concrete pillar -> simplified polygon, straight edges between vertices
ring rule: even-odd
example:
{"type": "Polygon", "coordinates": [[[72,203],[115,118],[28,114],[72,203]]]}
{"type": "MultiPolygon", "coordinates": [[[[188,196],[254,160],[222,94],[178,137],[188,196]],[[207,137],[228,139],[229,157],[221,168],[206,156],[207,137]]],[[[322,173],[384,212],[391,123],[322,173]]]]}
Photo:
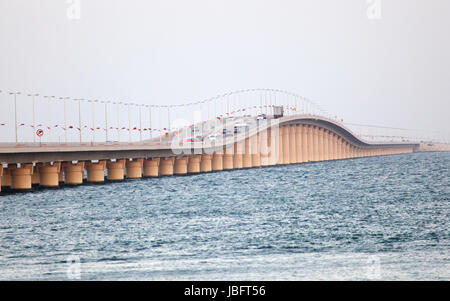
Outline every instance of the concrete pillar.
{"type": "Polygon", "coordinates": [[[349,154],[349,145],[347,141],[345,141],[344,144],[344,155],[345,159],[348,159],[350,157],[349,154]]]}
{"type": "Polygon", "coordinates": [[[314,151],[313,155],[314,159],[312,160],[316,161],[319,161],[320,159],[319,142],[319,130],[318,126],[315,126],[313,131],[314,139],[314,151]]]}
{"type": "Polygon", "coordinates": [[[250,168],[253,166],[252,163],[251,147],[250,138],[246,138],[244,142],[244,146],[243,163],[243,168],[250,168]]]}
{"type": "Polygon", "coordinates": [[[259,137],[260,143],[259,142],[260,150],[260,165],[263,166],[268,166],[269,164],[269,159],[268,134],[268,130],[264,130],[259,133],[259,137]]]}
{"type": "Polygon", "coordinates": [[[103,183],[105,178],[104,173],[106,165],[106,161],[100,161],[97,163],[87,162],[85,163],[85,167],[87,171],[87,182],[92,183],[103,183]]]}
{"type": "Polygon", "coordinates": [[[215,171],[222,171],[223,169],[223,156],[222,152],[216,152],[213,154],[212,161],[212,170],[215,171]]]}
{"type": "Polygon", "coordinates": [[[234,144],[226,147],[225,146],[225,151],[223,157],[223,169],[226,170],[232,170],[234,167],[233,163],[234,159],[234,144]]]}
{"type": "Polygon", "coordinates": [[[331,160],[330,159],[330,153],[329,149],[330,143],[330,133],[326,128],[324,131],[324,135],[323,142],[324,140],[324,145],[323,152],[324,150],[323,157],[325,161],[331,160]]]}
{"type": "Polygon", "coordinates": [[[297,148],[296,137],[296,125],[290,125],[289,127],[288,125],[289,131],[289,162],[287,163],[292,164],[297,163],[297,158],[296,160],[297,155],[296,146],[297,148]]]}
{"type": "Polygon", "coordinates": [[[124,180],[125,175],[125,166],[126,164],[124,159],[120,160],[115,161],[117,162],[110,162],[112,161],[107,162],[106,166],[107,168],[107,179],[110,181],[119,181],[124,180]]]}
{"type": "Polygon", "coordinates": [[[339,141],[339,135],[337,134],[336,133],[333,140],[335,141],[333,143],[334,155],[333,155],[335,160],[336,160],[340,159],[339,144],[340,146],[339,141]]]}
{"type": "Polygon", "coordinates": [[[32,188],[32,184],[31,180],[33,171],[33,164],[21,164],[21,165],[20,169],[17,165],[13,164],[8,165],[8,169],[10,169],[11,177],[11,188],[14,190],[28,190],[32,188]]]}
{"type": "Polygon", "coordinates": [[[63,183],[64,181],[64,173],[62,169],[61,168],[58,174],[58,179],[59,183],[63,183]]]}
{"type": "Polygon", "coordinates": [[[174,166],[174,174],[177,175],[186,175],[188,171],[188,158],[184,156],[185,157],[180,157],[175,159],[174,166]]]}
{"type": "Polygon", "coordinates": [[[302,125],[301,128],[302,147],[302,158],[301,162],[308,162],[308,128],[306,125],[302,125]]]}
{"type": "Polygon", "coordinates": [[[343,158],[342,155],[342,137],[338,136],[337,135],[336,143],[336,147],[337,153],[336,151],[337,157],[338,160],[343,158]]]}
{"type": "Polygon", "coordinates": [[[75,164],[70,163],[72,162],[66,162],[64,163],[63,163],[62,167],[64,171],[65,179],[65,184],[68,185],[79,185],[83,183],[85,162],[78,162],[75,164]]]}
{"type": "Polygon", "coordinates": [[[201,157],[201,161],[200,165],[201,169],[201,172],[211,172],[212,170],[212,155],[208,154],[202,154],[201,157]]]}
{"type": "Polygon", "coordinates": [[[127,161],[126,164],[126,175],[128,179],[137,179],[142,178],[143,168],[143,163],[144,159],[143,158],[139,158],[137,159],[133,159],[133,161],[127,161]]]}
{"type": "Polygon", "coordinates": [[[1,183],[1,187],[6,188],[10,188],[11,186],[11,176],[10,169],[8,168],[1,168],[2,170],[1,183]]]}
{"type": "Polygon", "coordinates": [[[283,157],[282,164],[289,164],[290,162],[290,130],[289,132],[290,126],[286,125],[284,126],[282,126],[282,131],[283,153],[283,157]]]}
{"type": "Polygon", "coordinates": [[[260,157],[260,138],[259,134],[257,134],[250,137],[251,151],[252,155],[251,156],[252,163],[252,167],[259,167],[261,166],[260,157]]]}
{"type": "Polygon", "coordinates": [[[324,161],[324,128],[319,128],[318,131],[318,145],[319,153],[318,151],[319,157],[319,161],[324,161]]]}
{"type": "Polygon", "coordinates": [[[171,157],[167,158],[161,158],[160,163],[160,175],[163,176],[173,176],[174,172],[174,163],[175,159],[174,157],[171,157]]]}
{"type": "Polygon", "coordinates": [[[307,133],[308,131],[308,161],[310,162],[314,161],[314,150],[315,152],[314,143],[314,126],[310,125],[308,127],[307,133]]]}
{"type": "Polygon", "coordinates": [[[1,186],[3,173],[3,168],[4,167],[0,166],[0,191],[1,193],[1,189],[2,185],[1,186]]]}
{"type": "Polygon", "coordinates": [[[239,169],[243,168],[243,155],[245,150],[244,149],[244,141],[239,141],[234,144],[234,151],[233,162],[233,166],[235,169],[239,169]]]}
{"type": "Polygon", "coordinates": [[[278,165],[283,164],[284,158],[283,149],[284,151],[283,143],[284,145],[284,135],[283,126],[279,126],[278,131],[278,137],[277,141],[278,147],[278,154],[277,163],[278,165]]]}
{"type": "Polygon", "coordinates": [[[32,186],[38,186],[40,183],[39,166],[40,165],[36,164],[33,169],[32,180],[32,186]]]}
{"type": "Polygon", "coordinates": [[[200,164],[201,160],[201,155],[193,155],[188,158],[188,162],[187,171],[189,174],[193,174],[200,173],[201,168],[200,164]]]}
{"type": "Polygon", "coordinates": [[[278,134],[279,130],[278,126],[273,128],[269,128],[267,131],[267,144],[269,152],[269,165],[272,166],[276,165],[278,160],[278,134]]]}
{"type": "Polygon", "coordinates": [[[61,164],[59,162],[55,162],[53,165],[47,164],[49,163],[39,164],[38,168],[39,172],[40,184],[41,187],[52,188],[58,187],[59,185],[59,176],[61,168],[61,164]]]}
{"type": "Polygon", "coordinates": [[[160,158],[152,158],[150,159],[144,160],[143,165],[143,176],[146,177],[158,177],[159,175],[159,168],[160,158]]]}
{"type": "Polygon", "coordinates": [[[295,143],[296,141],[295,147],[296,155],[295,162],[297,163],[301,163],[302,161],[302,126],[300,125],[296,125],[295,128],[295,143]]]}

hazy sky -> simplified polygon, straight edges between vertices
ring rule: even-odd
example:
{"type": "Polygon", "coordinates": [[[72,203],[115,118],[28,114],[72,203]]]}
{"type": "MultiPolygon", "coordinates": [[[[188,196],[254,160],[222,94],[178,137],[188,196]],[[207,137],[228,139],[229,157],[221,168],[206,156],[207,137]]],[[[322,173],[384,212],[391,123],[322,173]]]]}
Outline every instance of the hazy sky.
{"type": "MultiPolygon", "coordinates": [[[[450,129],[450,0],[381,0],[381,18],[369,19],[367,10],[370,4],[365,0],[150,0],[81,0],[80,19],[74,19],[74,10],[67,11],[73,1],[57,0],[0,0],[0,90],[12,91],[37,92],[41,94],[160,104],[189,102],[244,88],[276,88],[296,92],[315,101],[326,109],[350,122],[423,129],[450,129]]],[[[1,107],[5,110],[8,100],[3,92],[1,107]]]]}

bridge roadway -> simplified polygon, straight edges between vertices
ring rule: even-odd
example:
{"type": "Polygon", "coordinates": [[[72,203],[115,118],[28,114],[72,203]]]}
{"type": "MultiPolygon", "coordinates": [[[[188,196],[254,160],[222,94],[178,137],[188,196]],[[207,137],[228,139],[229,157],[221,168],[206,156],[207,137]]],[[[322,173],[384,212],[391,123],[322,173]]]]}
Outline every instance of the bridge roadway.
{"type": "MultiPolygon", "coordinates": [[[[185,142],[186,132],[170,132],[170,138],[157,138],[140,142],[128,143],[102,143],[88,144],[70,143],[66,145],[56,144],[0,144],[0,162],[5,166],[0,169],[2,190],[30,190],[33,186],[50,187],[57,187],[62,183],[69,185],[79,185],[86,181],[92,183],[103,183],[106,179],[110,181],[120,181],[126,178],[133,179],[144,177],[153,177],[192,174],[206,172],[277,165],[397,154],[414,152],[419,147],[418,143],[396,143],[392,142],[374,143],[361,139],[349,129],[334,120],[314,115],[292,115],[275,119],[253,120],[249,125],[249,130],[228,137],[218,136],[218,140],[210,141],[204,137],[203,142],[185,142]]],[[[234,124],[219,121],[213,131],[217,132],[234,124]]]]}

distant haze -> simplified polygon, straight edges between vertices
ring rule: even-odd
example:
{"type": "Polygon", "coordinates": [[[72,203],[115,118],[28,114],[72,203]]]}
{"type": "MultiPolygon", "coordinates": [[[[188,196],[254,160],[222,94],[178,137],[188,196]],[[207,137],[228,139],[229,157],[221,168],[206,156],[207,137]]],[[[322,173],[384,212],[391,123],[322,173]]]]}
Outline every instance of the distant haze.
{"type": "Polygon", "coordinates": [[[187,0],[144,1],[140,0],[81,0],[79,20],[76,9],[68,11],[78,1],[46,0],[0,0],[0,89],[5,91],[0,95],[2,116],[9,112],[11,97],[4,92],[21,91],[28,93],[153,104],[184,103],[202,99],[226,92],[248,88],[276,88],[295,92],[313,100],[333,114],[349,122],[429,130],[450,130],[450,0],[382,0],[379,18],[370,18],[367,10],[371,4],[364,0],[187,0]]]}

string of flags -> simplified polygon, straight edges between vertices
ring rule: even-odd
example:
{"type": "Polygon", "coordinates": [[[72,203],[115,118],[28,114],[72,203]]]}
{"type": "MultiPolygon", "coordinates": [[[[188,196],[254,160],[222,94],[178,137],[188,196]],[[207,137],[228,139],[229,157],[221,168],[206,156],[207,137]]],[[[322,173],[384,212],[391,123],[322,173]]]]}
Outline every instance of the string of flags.
{"type": "MultiPolygon", "coordinates": [[[[107,129],[103,127],[89,127],[87,124],[81,127],[72,125],[68,125],[67,128],[63,125],[58,125],[58,124],[51,126],[42,124],[38,124],[35,126],[32,124],[19,123],[17,127],[22,127],[41,128],[45,128],[51,130],[52,128],[65,130],[69,129],[70,130],[74,129],[79,131],[86,129],[91,131],[100,130],[106,131],[107,129]]],[[[121,127],[122,128],[110,126],[107,130],[113,130],[136,131],[146,131],[151,132],[151,131],[155,132],[167,131],[167,128],[158,129],[156,128],[142,128],[142,129],[137,126],[131,127],[133,128],[121,127]]],[[[236,110],[222,114],[221,114],[215,118],[219,120],[227,116],[242,112],[245,112],[252,109],[265,108],[275,107],[275,105],[264,105],[262,106],[252,106],[236,110]]],[[[296,107],[287,107],[288,110],[296,111],[296,107]]],[[[7,123],[1,122],[0,126],[7,126],[7,123]]],[[[205,123],[206,121],[202,122],[205,123]]]]}

